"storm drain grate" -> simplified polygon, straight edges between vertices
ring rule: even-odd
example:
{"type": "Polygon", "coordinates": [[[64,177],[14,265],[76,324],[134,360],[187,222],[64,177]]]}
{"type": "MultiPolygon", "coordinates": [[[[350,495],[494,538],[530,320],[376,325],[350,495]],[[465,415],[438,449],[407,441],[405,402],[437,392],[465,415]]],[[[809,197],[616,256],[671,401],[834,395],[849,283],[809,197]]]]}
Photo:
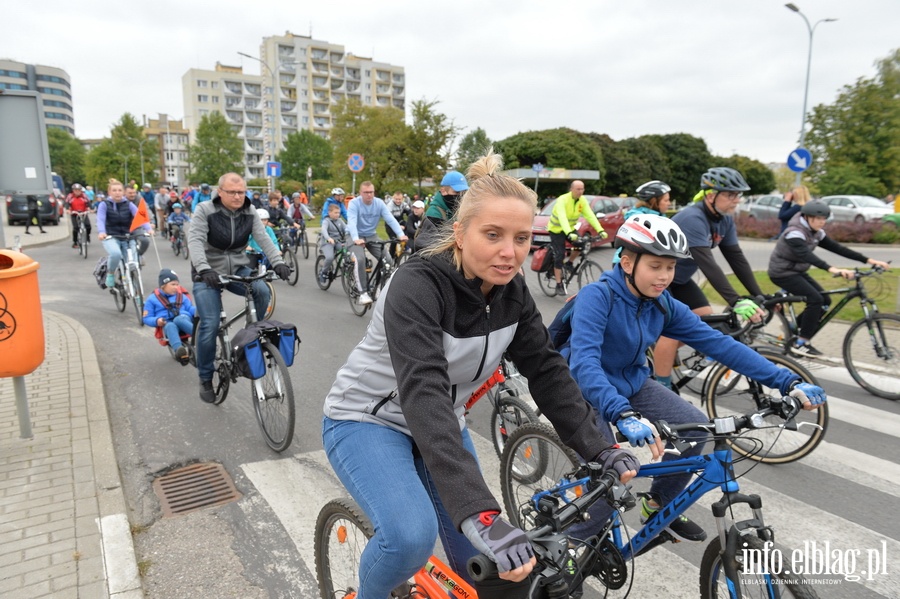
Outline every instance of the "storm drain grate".
{"type": "Polygon", "coordinates": [[[240,499],[241,495],[235,487],[233,481],[221,464],[209,463],[198,463],[174,470],[154,480],[152,485],[162,504],[163,518],[182,515],[206,508],[221,505],[240,499]]]}

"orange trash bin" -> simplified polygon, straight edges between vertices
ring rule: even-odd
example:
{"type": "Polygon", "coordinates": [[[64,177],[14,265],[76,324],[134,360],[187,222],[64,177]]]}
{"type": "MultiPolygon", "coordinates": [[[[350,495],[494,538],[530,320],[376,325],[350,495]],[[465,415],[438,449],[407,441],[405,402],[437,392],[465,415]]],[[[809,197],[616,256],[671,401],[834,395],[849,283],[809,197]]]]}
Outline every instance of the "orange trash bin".
{"type": "Polygon", "coordinates": [[[37,272],[39,263],[19,252],[0,250],[0,377],[14,377],[23,376],[32,372],[43,362],[45,355],[44,333],[37,272]]]}

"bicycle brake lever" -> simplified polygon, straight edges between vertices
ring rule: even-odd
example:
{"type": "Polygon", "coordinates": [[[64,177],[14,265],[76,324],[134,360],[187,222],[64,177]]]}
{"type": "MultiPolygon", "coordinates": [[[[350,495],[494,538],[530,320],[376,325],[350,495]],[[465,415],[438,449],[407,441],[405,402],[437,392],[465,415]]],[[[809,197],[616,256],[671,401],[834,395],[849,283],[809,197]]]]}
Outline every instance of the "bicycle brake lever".
{"type": "Polygon", "coordinates": [[[803,426],[809,426],[815,428],[819,430],[824,430],[822,426],[817,424],[818,423],[810,422],[801,422],[796,424],[798,429],[803,426]]]}

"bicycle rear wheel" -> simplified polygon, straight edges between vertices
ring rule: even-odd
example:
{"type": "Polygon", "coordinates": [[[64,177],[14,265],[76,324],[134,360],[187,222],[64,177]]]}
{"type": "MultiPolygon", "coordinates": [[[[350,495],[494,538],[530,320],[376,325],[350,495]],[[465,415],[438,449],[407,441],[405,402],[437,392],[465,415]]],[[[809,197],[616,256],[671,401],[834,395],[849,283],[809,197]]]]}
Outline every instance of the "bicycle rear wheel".
{"type": "Polygon", "coordinates": [[[266,365],[266,374],[259,379],[253,380],[251,386],[255,414],[267,445],[276,452],[281,452],[291,445],[295,423],[295,405],[291,379],[285,361],[277,348],[269,342],[263,342],[261,345],[266,365]]]}
{"type": "MultiPolygon", "coordinates": [[[[700,590],[702,599],[728,599],[733,596],[728,588],[731,581],[740,588],[741,596],[745,598],[759,597],[768,599],[772,597],[806,599],[814,599],[818,597],[812,588],[800,575],[782,571],[790,569],[786,563],[773,563],[771,546],[767,550],[763,541],[751,534],[742,537],[744,546],[739,549],[740,555],[723,556],[720,537],[715,536],[706,549],[703,555],[700,568],[700,590]],[[739,580],[729,581],[724,570],[724,559],[729,559],[734,568],[740,573],[739,580]],[[744,555],[752,557],[751,563],[746,563],[744,555]]],[[[792,550],[776,546],[781,556],[792,555],[792,550]]]]}
{"type": "Polygon", "coordinates": [[[603,268],[597,263],[592,260],[586,259],[581,263],[577,276],[577,283],[579,289],[588,284],[598,280],[603,272],[603,268]]]}
{"type": "Polygon", "coordinates": [[[843,358],[849,372],[855,381],[863,388],[874,395],[894,401],[900,400],[900,347],[900,315],[879,313],[871,316],[869,320],[863,318],[852,325],[845,337],[843,345],[843,358]]]}
{"type": "MultiPolygon", "coordinates": [[[[777,349],[783,353],[787,352],[788,344],[794,334],[788,321],[781,309],[772,308],[768,313],[763,325],[757,328],[751,328],[748,332],[748,345],[761,345],[770,346],[777,349]]],[[[782,304],[777,307],[782,307],[787,308],[787,304],[782,304]]]]}
{"type": "Polygon", "coordinates": [[[136,313],[137,319],[139,326],[143,326],[143,296],[141,288],[140,272],[137,270],[130,270],[130,277],[133,294],[132,300],[136,313]]]}
{"type": "MultiPolygon", "coordinates": [[[[215,405],[221,404],[226,398],[230,389],[231,380],[230,375],[231,369],[227,357],[229,355],[225,335],[221,333],[217,335],[215,353],[213,365],[214,365],[212,384],[216,397],[215,405]]],[[[199,329],[199,319],[195,326],[194,339],[199,329]]]]}
{"type": "Polygon", "coordinates": [[[352,284],[349,289],[348,297],[352,312],[359,317],[363,316],[372,304],[362,304],[358,303],[361,293],[356,289],[355,284],[352,284]]]}
{"type": "Polygon", "coordinates": [[[554,297],[556,294],[556,283],[553,270],[536,273],[538,278],[538,284],[542,292],[549,297],[554,297]]]}
{"type": "Polygon", "coordinates": [[[291,273],[287,281],[288,284],[292,286],[296,285],[299,275],[299,271],[295,255],[289,247],[283,254],[283,258],[286,265],[291,269],[291,273]]]}
{"type": "Polygon", "coordinates": [[[505,383],[500,383],[499,388],[490,390],[496,394],[496,399],[491,401],[494,406],[491,417],[491,437],[498,456],[502,456],[503,450],[509,438],[513,432],[525,424],[539,421],[537,416],[530,406],[514,395],[514,391],[507,387],[505,383]]]}
{"type": "MultiPolygon", "coordinates": [[[[581,464],[575,452],[563,444],[550,426],[543,423],[528,423],[515,430],[507,440],[501,459],[500,481],[506,514],[512,524],[524,530],[534,527],[536,511],[531,501],[534,494],[540,490],[545,490],[571,477],[581,464]]],[[[570,499],[574,499],[579,490],[573,488],[566,492],[570,499]]]]}
{"type": "MultiPolygon", "coordinates": [[[[802,410],[793,420],[798,424],[804,423],[816,425],[822,429],[811,426],[804,426],[794,431],[779,427],[784,421],[775,415],[765,418],[772,428],[754,429],[728,441],[734,451],[756,461],[774,464],[793,462],[810,453],[823,439],[828,426],[829,408],[827,402],[813,411],[802,410]]],[[[729,391],[721,392],[720,381],[732,371],[724,365],[718,365],[710,376],[707,386],[706,405],[707,413],[711,418],[742,414],[756,408],[767,407],[772,398],[780,398],[780,391],[766,386],[741,375],[729,391]]],[[[818,381],[809,371],[795,361],[772,350],[757,349],[761,355],[777,366],[783,367],[800,376],[804,382],[818,385],[818,381]]]]}
{"type": "Polygon", "coordinates": [[[83,225],[79,227],[78,236],[79,253],[82,255],[83,259],[87,259],[88,251],[87,236],[85,227],[83,225]]]}

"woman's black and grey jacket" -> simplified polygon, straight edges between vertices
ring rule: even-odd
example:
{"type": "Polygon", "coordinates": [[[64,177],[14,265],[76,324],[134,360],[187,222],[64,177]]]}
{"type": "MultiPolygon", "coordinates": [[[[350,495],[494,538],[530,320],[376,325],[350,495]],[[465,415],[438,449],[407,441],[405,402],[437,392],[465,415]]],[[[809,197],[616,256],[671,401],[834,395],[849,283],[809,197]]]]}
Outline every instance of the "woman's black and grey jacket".
{"type": "Polygon", "coordinates": [[[552,348],[550,338],[522,276],[516,276],[508,285],[495,287],[487,299],[480,290],[481,279],[466,280],[445,255],[426,258],[415,256],[393,275],[378,302],[365,336],[348,357],[325,400],[324,414],[333,419],[366,422],[387,426],[412,436],[437,486],[441,499],[457,527],[468,517],[487,510],[501,510],[484,481],[475,458],[463,446],[460,432],[465,426],[464,407],[471,394],[489,378],[506,350],[528,382],[534,399],[565,442],[582,455],[594,457],[607,446],[594,425],[594,416],[571,376],[565,360],[552,348]]]}
{"type": "Polygon", "coordinates": [[[245,198],[243,206],[234,212],[223,206],[220,198],[216,196],[210,201],[200,203],[192,217],[188,235],[188,248],[190,253],[192,266],[192,281],[199,281],[198,273],[211,268],[220,274],[234,275],[240,266],[251,266],[250,257],[245,253],[251,233],[267,256],[273,267],[283,263],[283,259],[278,248],[271,240],[249,199],[245,198]]]}

